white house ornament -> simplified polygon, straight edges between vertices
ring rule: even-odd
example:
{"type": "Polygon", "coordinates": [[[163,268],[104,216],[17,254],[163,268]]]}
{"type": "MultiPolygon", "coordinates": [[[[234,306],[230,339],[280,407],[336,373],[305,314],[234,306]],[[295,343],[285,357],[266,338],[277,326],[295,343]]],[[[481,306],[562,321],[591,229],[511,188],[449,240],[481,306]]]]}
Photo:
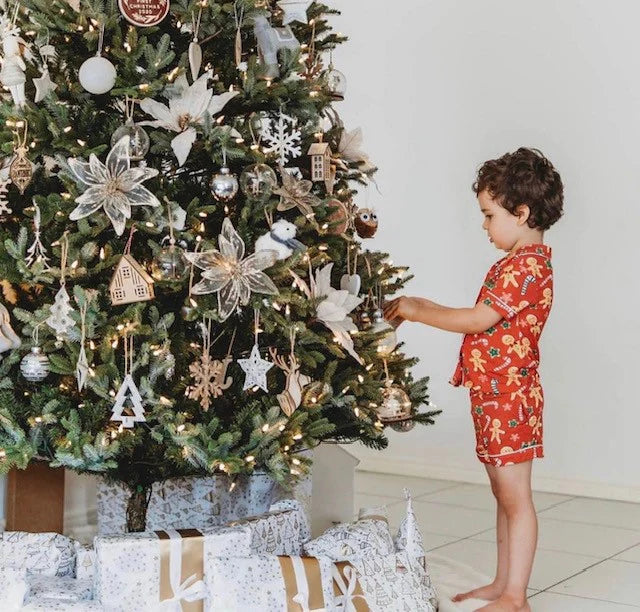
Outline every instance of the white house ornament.
{"type": "Polygon", "coordinates": [[[312,144],[307,152],[311,159],[311,178],[313,182],[326,182],[331,180],[331,162],[332,152],[329,144],[321,141],[312,144]]]}
{"type": "Polygon", "coordinates": [[[169,11],[170,5],[170,0],[118,0],[118,4],[120,11],[127,21],[135,26],[142,27],[150,27],[155,26],[164,20],[169,11]]]}
{"type": "Polygon", "coordinates": [[[276,28],[271,25],[265,16],[261,15],[253,16],[254,26],[254,34],[257,41],[259,56],[265,68],[262,78],[269,80],[279,77],[278,51],[285,49],[295,51],[301,46],[289,25],[281,28],[276,28]]]}
{"type": "Polygon", "coordinates": [[[184,165],[198,134],[192,124],[202,125],[206,115],[217,115],[229,101],[240,92],[235,91],[213,96],[213,90],[208,89],[208,82],[212,77],[213,72],[209,70],[196,80],[193,84],[189,85],[184,74],[177,78],[171,90],[177,94],[170,98],[168,106],[149,98],[143,99],[140,103],[140,108],[148,114],[154,117],[154,121],[143,121],[138,125],[149,125],[155,127],[160,127],[178,133],[170,143],[180,166],[184,165]]]}
{"type": "Polygon", "coordinates": [[[88,164],[75,158],[68,158],[68,163],[77,181],[88,188],[74,200],[78,205],[68,217],[72,220],[79,220],[96,212],[102,208],[110,220],[118,237],[123,234],[127,220],[131,218],[133,206],[145,206],[158,207],[160,203],[156,196],[141,184],[159,173],[157,169],[145,167],[132,167],[129,155],[129,136],[123,136],[110,151],[104,164],[92,153],[88,164]]]}
{"type": "Polygon", "coordinates": [[[282,0],[276,3],[284,11],[282,22],[284,26],[294,21],[297,21],[303,23],[308,23],[307,11],[313,2],[313,0],[282,0]]]}
{"type": "Polygon", "coordinates": [[[129,253],[124,253],[117,265],[109,287],[110,294],[112,305],[119,305],[150,300],[154,298],[153,278],[146,271],[129,253]]]}
{"type": "Polygon", "coordinates": [[[219,236],[219,250],[185,253],[187,260],[202,270],[202,280],[191,288],[193,294],[218,293],[218,314],[221,321],[225,321],[240,305],[247,306],[251,293],[278,294],[278,289],[271,280],[262,270],[271,266],[277,261],[277,253],[273,251],[258,251],[245,258],[245,243],[235,229],[230,219],[226,217],[223,222],[221,234],[219,236]]]}
{"type": "Polygon", "coordinates": [[[268,390],[266,378],[266,373],[272,368],[274,364],[261,358],[257,342],[253,347],[249,359],[237,359],[238,363],[245,373],[245,379],[243,387],[244,390],[257,386],[267,393],[268,390]]]}

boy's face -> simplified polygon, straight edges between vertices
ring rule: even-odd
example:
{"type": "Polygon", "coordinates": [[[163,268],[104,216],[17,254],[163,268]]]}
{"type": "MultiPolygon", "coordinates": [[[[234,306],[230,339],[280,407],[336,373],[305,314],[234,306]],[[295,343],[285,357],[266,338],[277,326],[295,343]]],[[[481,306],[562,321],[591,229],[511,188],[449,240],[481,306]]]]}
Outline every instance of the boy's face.
{"type": "Polygon", "coordinates": [[[501,206],[497,201],[492,198],[487,190],[483,190],[478,195],[478,201],[481,211],[484,216],[484,221],[482,227],[488,234],[489,239],[499,250],[510,251],[516,243],[526,226],[526,220],[529,211],[528,206],[523,205],[517,209],[521,215],[516,215],[511,213],[501,206]]]}

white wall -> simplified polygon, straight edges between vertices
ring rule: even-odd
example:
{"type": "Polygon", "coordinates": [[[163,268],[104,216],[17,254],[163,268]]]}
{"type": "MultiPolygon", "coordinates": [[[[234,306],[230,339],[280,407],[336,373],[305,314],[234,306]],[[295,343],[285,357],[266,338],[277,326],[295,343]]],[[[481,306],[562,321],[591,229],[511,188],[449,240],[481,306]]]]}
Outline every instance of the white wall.
{"type": "MultiPolygon", "coordinates": [[[[418,0],[352,0],[340,3],[343,15],[334,22],[351,40],[335,53],[334,64],[348,76],[349,92],[340,108],[347,127],[363,126],[366,149],[380,168],[377,178],[382,194],[369,193],[382,224],[370,247],[390,252],[395,263],[409,264],[416,276],[406,291],[452,306],[471,306],[489,265],[504,255],[487,242],[471,186],[478,164],[521,146],[537,146],[552,160],[566,183],[566,215],[544,238],[552,246],[555,275],[555,304],[541,343],[545,407],[545,459],[535,461],[534,486],[543,489],[640,501],[640,454],[636,437],[640,427],[637,391],[640,344],[638,314],[640,250],[636,238],[640,221],[640,47],[637,34],[640,5],[630,0],[620,0],[613,5],[596,1],[418,0]]],[[[474,438],[466,391],[448,386],[461,336],[408,323],[398,330],[409,353],[422,357],[415,375],[430,375],[432,399],[443,412],[434,427],[418,428],[408,434],[391,434],[390,448],[381,454],[354,447],[364,467],[476,481],[487,479],[474,454],[474,438]]]]}

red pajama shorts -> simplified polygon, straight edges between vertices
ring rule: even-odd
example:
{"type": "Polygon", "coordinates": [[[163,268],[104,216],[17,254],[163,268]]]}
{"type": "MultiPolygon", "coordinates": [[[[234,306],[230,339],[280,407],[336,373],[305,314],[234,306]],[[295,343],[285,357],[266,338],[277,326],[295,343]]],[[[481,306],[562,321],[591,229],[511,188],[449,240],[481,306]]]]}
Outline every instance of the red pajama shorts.
{"type": "Polygon", "coordinates": [[[497,394],[470,390],[471,408],[476,438],[476,453],[480,462],[496,466],[515,464],[543,457],[543,436],[542,417],[544,400],[542,387],[536,384],[528,387],[520,387],[511,392],[497,394]]]}

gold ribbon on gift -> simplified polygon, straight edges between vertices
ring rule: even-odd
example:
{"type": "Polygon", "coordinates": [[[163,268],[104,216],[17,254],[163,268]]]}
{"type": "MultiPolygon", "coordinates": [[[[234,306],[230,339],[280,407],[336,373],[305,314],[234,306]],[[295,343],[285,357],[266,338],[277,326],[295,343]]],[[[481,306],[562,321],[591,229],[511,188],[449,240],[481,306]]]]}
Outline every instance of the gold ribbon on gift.
{"type": "Polygon", "coordinates": [[[204,536],[199,530],[193,529],[158,531],[154,532],[160,541],[160,609],[169,612],[204,612],[203,600],[207,595],[207,590],[203,581],[204,573],[204,536]]]}
{"type": "Polygon", "coordinates": [[[333,564],[332,586],[334,599],[331,603],[331,607],[327,608],[324,599],[321,568],[319,559],[312,557],[278,556],[285,587],[287,612],[308,612],[330,610],[349,612],[371,612],[359,582],[355,568],[349,562],[338,562],[333,564]]]}

